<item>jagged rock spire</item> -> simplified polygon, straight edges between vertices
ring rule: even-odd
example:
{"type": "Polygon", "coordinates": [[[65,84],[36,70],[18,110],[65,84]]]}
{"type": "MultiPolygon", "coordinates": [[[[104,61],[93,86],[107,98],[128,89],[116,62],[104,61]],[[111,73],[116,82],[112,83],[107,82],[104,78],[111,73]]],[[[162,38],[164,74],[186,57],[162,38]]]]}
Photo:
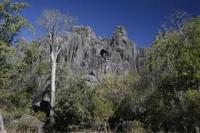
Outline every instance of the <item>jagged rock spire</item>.
{"type": "Polygon", "coordinates": [[[127,40],[128,38],[127,32],[124,26],[122,25],[118,25],[120,26],[117,26],[114,32],[114,37],[118,38],[122,38],[127,40]]]}

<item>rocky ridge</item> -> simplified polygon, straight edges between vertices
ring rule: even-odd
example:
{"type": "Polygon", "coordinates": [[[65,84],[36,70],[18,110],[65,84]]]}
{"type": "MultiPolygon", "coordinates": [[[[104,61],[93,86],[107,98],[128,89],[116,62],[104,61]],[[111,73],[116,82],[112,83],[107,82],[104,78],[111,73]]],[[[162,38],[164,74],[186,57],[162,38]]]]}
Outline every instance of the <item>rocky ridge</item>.
{"type": "Polygon", "coordinates": [[[64,47],[60,54],[58,62],[62,64],[67,62],[70,68],[70,71],[74,73],[78,73],[84,76],[94,76],[97,80],[104,74],[109,73],[120,74],[118,75],[124,74],[130,71],[138,72],[137,63],[137,59],[139,52],[136,47],[135,43],[128,39],[127,32],[123,26],[118,26],[110,38],[97,37],[91,27],[85,26],[76,26],[72,28],[72,32],[69,34],[70,38],[69,42],[64,47]]]}

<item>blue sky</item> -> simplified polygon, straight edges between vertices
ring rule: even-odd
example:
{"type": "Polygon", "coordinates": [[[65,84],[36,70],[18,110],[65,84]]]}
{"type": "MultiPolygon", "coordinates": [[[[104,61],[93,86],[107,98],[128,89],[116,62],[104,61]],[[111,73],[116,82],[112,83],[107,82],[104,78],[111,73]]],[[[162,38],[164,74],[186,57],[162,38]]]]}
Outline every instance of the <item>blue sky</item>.
{"type": "MultiPolygon", "coordinates": [[[[127,28],[129,38],[135,42],[140,47],[149,47],[157,34],[160,27],[162,20],[163,22],[168,15],[175,9],[186,11],[195,16],[200,15],[200,0],[13,0],[20,2],[28,2],[31,6],[24,11],[22,15],[27,18],[30,23],[35,27],[37,26],[36,23],[37,18],[39,17],[44,9],[58,9],[67,14],[78,17],[77,25],[87,25],[91,26],[97,35],[102,36],[111,36],[114,30],[117,25],[123,25],[127,28]]],[[[31,40],[36,37],[24,30],[22,36],[29,40],[31,40]]],[[[36,29],[36,34],[38,32],[37,28],[36,29]]]]}

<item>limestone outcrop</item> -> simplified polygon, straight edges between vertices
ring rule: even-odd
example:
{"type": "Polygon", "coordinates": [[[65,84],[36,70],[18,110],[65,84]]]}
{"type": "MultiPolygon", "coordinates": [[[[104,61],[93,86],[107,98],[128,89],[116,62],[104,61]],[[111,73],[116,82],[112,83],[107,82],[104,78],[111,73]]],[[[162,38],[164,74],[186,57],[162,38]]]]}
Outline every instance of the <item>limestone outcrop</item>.
{"type": "Polygon", "coordinates": [[[59,58],[58,62],[62,64],[66,63],[69,65],[70,69],[73,73],[77,73],[77,72],[82,75],[90,75],[95,77],[98,79],[104,74],[108,73],[123,74],[128,72],[129,71],[133,71],[137,72],[137,64],[136,60],[137,56],[138,53],[135,45],[132,41],[128,39],[127,33],[123,26],[118,26],[114,32],[112,36],[113,37],[107,38],[101,37],[97,37],[94,32],[90,27],[81,26],[77,26],[72,28],[72,32],[69,34],[68,38],[70,38],[68,42],[64,47],[59,57],[59,58]]]}

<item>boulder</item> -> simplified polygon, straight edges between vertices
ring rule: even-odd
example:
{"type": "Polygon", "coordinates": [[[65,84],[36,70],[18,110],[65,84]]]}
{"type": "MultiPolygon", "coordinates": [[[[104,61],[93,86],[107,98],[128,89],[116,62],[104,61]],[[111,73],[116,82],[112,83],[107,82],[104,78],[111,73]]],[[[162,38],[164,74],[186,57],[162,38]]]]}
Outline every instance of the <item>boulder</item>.
{"type": "Polygon", "coordinates": [[[40,120],[33,116],[29,115],[25,115],[27,114],[23,115],[20,119],[15,120],[10,123],[9,128],[12,129],[13,132],[20,131],[27,130],[39,133],[43,133],[43,129],[44,123],[40,121],[40,120]]]}

